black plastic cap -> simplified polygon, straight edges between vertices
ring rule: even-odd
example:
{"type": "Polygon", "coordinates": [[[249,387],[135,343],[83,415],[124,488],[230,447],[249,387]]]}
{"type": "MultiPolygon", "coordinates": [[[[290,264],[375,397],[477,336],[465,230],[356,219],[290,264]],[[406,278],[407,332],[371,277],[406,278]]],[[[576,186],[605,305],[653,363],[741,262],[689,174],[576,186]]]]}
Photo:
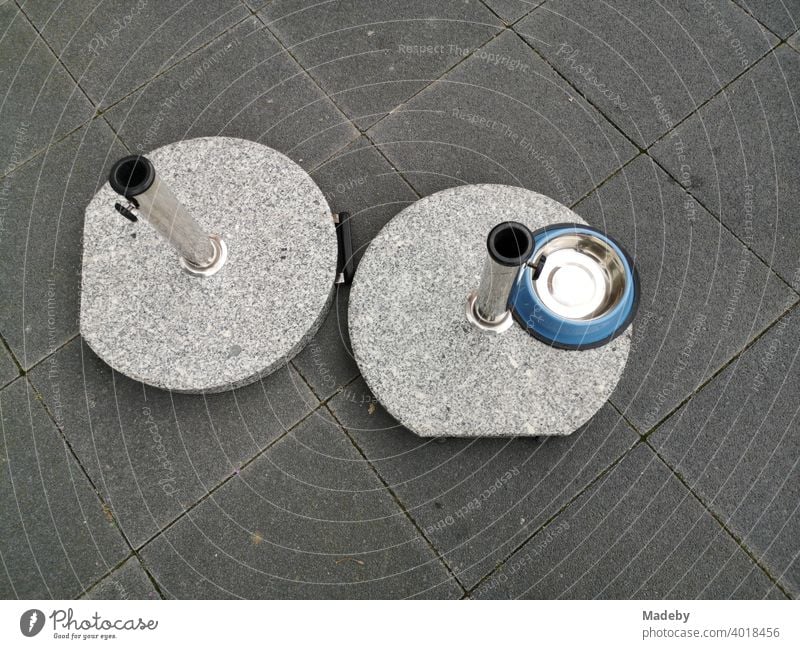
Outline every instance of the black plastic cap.
{"type": "Polygon", "coordinates": [[[507,221],[495,226],[490,232],[487,238],[487,249],[490,256],[496,263],[505,266],[514,267],[519,266],[527,262],[534,250],[534,238],[529,228],[519,222],[507,221]]]}
{"type": "Polygon", "coordinates": [[[139,155],[131,155],[122,158],[115,163],[109,173],[109,183],[115,192],[129,199],[141,194],[150,188],[155,178],[155,170],[153,164],[146,157],[139,155]]]}

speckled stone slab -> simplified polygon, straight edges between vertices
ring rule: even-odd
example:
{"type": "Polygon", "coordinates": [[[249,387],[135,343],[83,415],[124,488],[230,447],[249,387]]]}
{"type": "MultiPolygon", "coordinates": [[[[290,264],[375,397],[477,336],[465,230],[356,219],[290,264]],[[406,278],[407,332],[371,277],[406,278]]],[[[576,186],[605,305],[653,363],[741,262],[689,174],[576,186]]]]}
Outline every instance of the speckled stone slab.
{"type": "Polygon", "coordinates": [[[505,333],[494,334],[476,330],[465,318],[465,304],[469,292],[477,288],[486,254],[486,237],[493,226],[505,220],[518,220],[534,230],[549,224],[566,222],[585,223],[577,214],[548,197],[521,188],[499,185],[471,185],[440,191],[409,206],[387,224],[369,246],[356,273],[350,299],[349,324],[354,356],[373,394],[399,422],[420,436],[512,436],[567,435],[582,425],[606,402],[623,372],[630,346],[631,328],[606,346],[584,352],[553,349],[530,336],[516,324],[505,333]]]}
{"type": "Polygon", "coordinates": [[[146,221],[129,222],[115,211],[114,204],[119,198],[106,182],[87,207],[85,223],[80,328],[87,343],[110,366],[135,380],[177,392],[217,392],[248,384],[290,360],[316,332],[330,304],[336,271],[337,251],[335,228],[324,195],[303,169],[281,153],[256,143],[234,138],[212,137],[176,142],[147,154],[163,180],[207,232],[221,235],[228,245],[228,262],[212,277],[194,277],[182,270],[177,254],[146,221]]]}

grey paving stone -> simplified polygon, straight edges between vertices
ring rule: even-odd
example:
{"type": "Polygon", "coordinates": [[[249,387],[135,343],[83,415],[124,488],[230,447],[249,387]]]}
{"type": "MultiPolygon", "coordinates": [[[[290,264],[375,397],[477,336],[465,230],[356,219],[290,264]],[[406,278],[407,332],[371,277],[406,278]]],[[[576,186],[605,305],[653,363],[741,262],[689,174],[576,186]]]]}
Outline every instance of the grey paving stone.
{"type": "Polygon", "coordinates": [[[800,2],[796,0],[734,0],[753,16],[782,38],[786,38],[800,27],[800,2]]]}
{"type": "Polygon", "coordinates": [[[786,41],[791,47],[800,52],[800,31],[798,31],[786,41]]]}
{"type": "Polygon", "coordinates": [[[800,231],[795,207],[800,199],[800,145],[796,107],[800,101],[800,54],[785,46],[781,46],[652,148],[651,154],[781,276],[796,289],[800,291],[800,231]]]}
{"type": "Polygon", "coordinates": [[[615,468],[535,536],[472,594],[474,598],[598,599],[729,599],[784,598],[769,579],[646,445],[641,444],[615,468]]]}
{"type": "Polygon", "coordinates": [[[202,136],[222,135],[253,140],[272,147],[287,155],[307,169],[313,168],[357,137],[358,132],[254,16],[244,21],[145,86],[110,110],[106,115],[121,137],[136,152],[145,152],[174,141],[202,136]]]}
{"type": "Polygon", "coordinates": [[[797,296],[775,275],[647,156],[640,156],[575,208],[588,222],[616,237],[635,259],[642,285],[639,309],[633,324],[633,340],[626,370],[611,399],[643,434],[651,429],[792,305],[797,296]]]}
{"type": "Polygon", "coordinates": [[[130,558],[119,568],[114,571],[87,592],[81,599],[100,600],[134,600],[161,599],[152,582],[143,569],[138,559],[134,556],[130,558]]]}
{"type": "Polygon", "coordinates": [[[125,150],[102,119],[97,119],[56,144],[0,181],[9,217],[4,220],[0,248],[0,304],[15,306],[0,309],[0,330],[23,368],[27,369],[75,335],[78,330],[81,252],[84,210],[94,193],[105,180],[111,161],[125,154],[125,150]]]}
{"type": "Polygon", "coordinates": [[[361,137],[312,172],[312,177],[324,193],[333,211],[350,211],[354,254],[356,263],[360,260],[367,246],[384,225],[401,210],[417,200],[418,196],[366,137],[361,137]]]}
{"type": "Polygon", "coordinates": [[[19,376],[19,369],[6,348],[1,342],[0,345],[0,388],[1,388],[19,376]]]}
{"type": "Polygon", "coordinates": [[[300,63],[360,128],[366,128],[405,101],[501,30],[501,22],[480,1],[444,0],[435,3],[425,0],[408,0],[401,5],[379,1],[342,0],[320,3],[315,0],[277,0],[266,5],[259,14],[300,63]]]}
{"type": "Polygon", "coordinates": [[[447,562],[458,579],[467,587],[472,587],[609,465],[633,445],[636,436],[612,407],[606,406],[586,425],[570,436],[558,438],[476,439],[423,439],[401,427],[377,404],[360,379],[331,400],[330,407],[337,418],[353,436],[364,453],[447,562]]]}
{"type": "Polygon", "coordinates": [[[702,3],[691,0],[668,0],[655,5],[628,0],[615,0],[599,3],[588,0],[554,0],[537,8],[515,27],[547,60],[623,131],[641,146],[649,145],[742,72],[778,41],[743,10],[728,0],[712,0],[702,3]]]}
{"type": "Polygon", "coordinates": [[[188,1],[108,0],[101,3],[53,3],[46,0],[21,0],[20,6],[98,107],[105,108],[214,38],[248,15],[248,9],[238,0],[192,0],[188,1]]]}
{"type": "MultiPolygon", "coordinates": [[[[0,73],[0,91],[5,99],[0,104],[0,122],[4,125],[0,132],[0,176],[4,175],[39,151],[43,150],[52,142],[89,120],[94,113],[94,108],[13,2],[0,4],[0,73]]],[[[2,200],[6,189],[0,180],[0,223],[13,213],[4,213],[2,200]]]]}
{"type": "Polygon", "coordinates": [[[23,377],[0,391],[0,527],[0,554],[4,568],[0,573],[0,598],[63,599],[75,597],[122,560],[129,550],[110,515],[99,499],[39,401],[23,377]]]}
{"type": "Polygon", "coordinates": [[[261,8],[272,0],[244,0],[244,3],[254,12],[261,8]]]}
{"type": "Polygon", "coordinates": [[[782,581],[796,598],[800,595],[800,566],[797,543],[800,533],[800,433],[797,398],[800,388],[800,361],[797,342],[800,337],[800,309],[796,308],[774,326],[754,345],[697,394],[652,435],[652,443],[727,526],[764,562],[771,574],[782,581]]]}
{"type": "Polygon", "coordinates": [[[636,154],[635,148],[595,110],[582,99],[529,47],[511,31],[506,31],[371,129],[369,135],[420,194],[425,195],[456,185],[470,183],[496,183],[522,186],[545,194],[567,205],[575,202],[636,154]]]}
{"type": "Polygon", "coordinates": [[[78,337],[29,374],[90,476],[114,512],[121,528],[134,547],[138,547],[305,416],[318,403],[295,371],[286,367],[262,380],[235,391],[210,395],[171,394],[130,380],[110,370],[78,337]]]}
{"type": "Polygon", "coordinates": [[[502,19],[505,24],[509,25],[515,22],[541,4],[545,0],[482,0],[490,9],[502,19]]]}
{"type": "Polygon", "coordinates": [[[142,558],[166,595],[181,598],[448,598],[461,597],[461,590],[340,429],[314,415],[143,549],[142,558]]]}
{"type": "Polygon", "coordinates": [[[330,310],[319,331],[300,354],[295,357],[292,362],[312,388],[319,400],[325,400],[357,376],[359,371],[352,354],[348,329],[347,312],[349,301],[349,286],[337,286],[330,310]]]}

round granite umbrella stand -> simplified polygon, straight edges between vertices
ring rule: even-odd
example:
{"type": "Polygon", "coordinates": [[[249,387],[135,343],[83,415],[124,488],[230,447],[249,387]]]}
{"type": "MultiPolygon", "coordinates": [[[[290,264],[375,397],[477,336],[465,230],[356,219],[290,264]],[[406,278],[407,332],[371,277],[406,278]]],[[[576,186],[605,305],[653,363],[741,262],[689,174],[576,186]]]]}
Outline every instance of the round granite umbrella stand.
{"type": "Polygon", "coordinates": [[[85,218],[80,327],[82,335],[97,355],[119,372],[150,385],[179,392],[218,392],[247,384],[288,362],[316,332],[330,305],[337,272],[337,228],[322,192],[303,169],[281,153],[257,143],[233,138],[213,137],[182,141],[156,149],[142,158],[122,159],[114,169],[126,187],[104,185],[88,205],[85,218]]]}
{"type": "MultiPolygon", "coordinates": [[[[499,223],[515,221],[533,231],[558,223],[585,223],[575,212],[547,197],[525,189],[500,185],[470,185],[446,190],[425,198],[406,208],[384,227],[366,251],[360,263],[350,295],[349,326],[354,355],[365,380],[377,399],[399,422],[420,436],[521,436],[570,434],[592,417],[608,399],[623,372],[630,347],[630,328],[601,347],[579,351],[559,349],[540,342],[501,312],[484,319],[478,316],[481,298],[476,296],[487,255],[487,234],[499,223]]],[[[496,273],[496,283],[503,285],[503,277],[496,273]]]]}

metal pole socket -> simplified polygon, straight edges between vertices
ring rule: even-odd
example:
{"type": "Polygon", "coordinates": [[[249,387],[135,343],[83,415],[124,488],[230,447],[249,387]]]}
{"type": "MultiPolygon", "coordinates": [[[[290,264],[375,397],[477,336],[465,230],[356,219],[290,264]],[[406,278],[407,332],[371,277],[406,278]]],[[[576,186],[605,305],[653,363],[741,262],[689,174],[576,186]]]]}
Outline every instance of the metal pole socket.
{"type": "Polygon", "coordinates": [[[109,174],[109,181],[113,190],[130,201],[132,205],[126,208],[116,204],[117,210],[127,218],[137,220],[130,207],[134,207],[179,254],[181,263],[186,271],[194,275],[205,276],[213,275],[223,266],[227,258],[227,249],[225,243],[219,235],[206,233],[178,200],[167,185],[159,177],[152,162],[144,156],[132,155],[118,160],[113,166],[109,174]]]}
{"type": "Polygon", "coordinates": [[[468,296],[466,311],[467,318],[473,325],[482,330],[498,333],[505,331],[513,325],[513,317],[508,305],[510,292],[519,275],[520,270],[530,258],[534,248],[534,239],[530,229],[518,222],[507,221],[496,225],[490,232],[487,238],[487,254],[479,287],[468,296]]]}

